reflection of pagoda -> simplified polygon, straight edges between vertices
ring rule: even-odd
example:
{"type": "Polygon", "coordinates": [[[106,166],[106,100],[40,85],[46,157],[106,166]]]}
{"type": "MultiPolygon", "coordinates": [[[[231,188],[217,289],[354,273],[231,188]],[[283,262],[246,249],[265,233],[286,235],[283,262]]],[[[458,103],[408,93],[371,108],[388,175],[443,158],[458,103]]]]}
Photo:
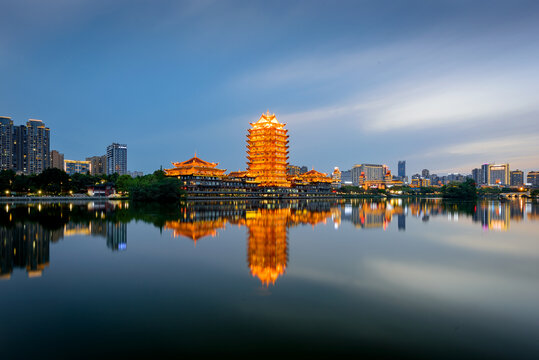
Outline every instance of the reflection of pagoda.
{"type": "Polygon", "coordinates": [[[261,209],[257,211],[251,211],[246,214],[246,225],[248,228],[248,264],[252,275],[258,277],[264,285],[274,284],[277,278],[284,273],[286,268],[288,259],[287,240],[287,221],[290,215],[291,210],[288,208],[284,209],[277,209],[271,210],[261,209]]]}
{"type": "Polygon", "coordinates": [[[215,237],[217,234],[217,229],[224,228],[226,224],[226,219],[222,218],[221,219],[211,220],[204,220],[189,222],[191,221],[167,221],[165,224],[165,229],[172,230],[174,237],[183,236],[191,239],[195,242],[200,239],[207,236],[215,237]]]}
{"type": "Polygon", "coordinates": [[[248,172],[255,177],[260,186],[271,187],[291,187],[287,179],[288,151],[288,135],[284,124],[279,123],[274,113],[270,115],[268,110],[267,114],[263,114],[256,123],[251,123],[251,129],[248,129],[247,151],[248,167],[248,172]]]}

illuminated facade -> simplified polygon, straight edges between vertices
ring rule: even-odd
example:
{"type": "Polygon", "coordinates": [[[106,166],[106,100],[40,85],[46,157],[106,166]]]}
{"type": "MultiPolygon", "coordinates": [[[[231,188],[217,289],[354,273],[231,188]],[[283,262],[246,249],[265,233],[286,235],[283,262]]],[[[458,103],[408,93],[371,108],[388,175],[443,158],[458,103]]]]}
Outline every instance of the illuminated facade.
{"type": "Polygon", "coordinates": [[[502,164],[498,165],[488,165],[488,176],[487,183],[490,185],[510,185],[510,177],[509,164],[502,164]]]}
{"type": "Polygon", "coordinates": [[[27,156],[26,161],[28,174],[38,174],[50,167],[50,129],[46,127],[43,121],[35,119],[29,119],[26,126],[27,156]]]}
{"type": "Polygon", "coordinates": [[[335,167],[333,172],[331,176],[332,180],[333,180],[332,185],[335,188],[339,188],[341,185],[341,172],[338,167],[335,167]]]}
{"type": "Polygon", "coordinates": [[[539,187],[539,171],[529,171],[527,175],[527,183],[531,184],[531,186],[535,187],[539,187]]]}
{"type": "Polygon", "coordinates": [[[107,155],[88,157],[87,156],[86,161],[90,161],[91,165],[91,175],[105,175],[107,172],[107,158],[107,155]]]}
{"type": "Polygon", "coordinates": [[[8,170],[12,169],[13,157],[13,122],[10,117],[6,117],[0,116],[0,170],[8,170]]]}
{"type": "Polygon", "coordinates": [[[90,174],[91,170],[91,165],[90,161],[67,160],[66,160],[64,160],[64,170],[68,175],[72,175],[77,173],[82,174],[90,174]]]}
{"type": "Polygon", "coordinates": [[[123,144],[113,143],[107,147],[107,157],[106,161],[107,169],[107,175],[111,175],[115,173],[122,175],[127,175],[127,145],[123,144]]]}
{"type": "Polygon", "coordinates": [[[286,124],[279,123],[274,114],[269,114],[269,110],[266,114],[263,114],[257,122],[251,123],[251,127],[248,131],[247,140],[247,171],[254,176],[259,186],[264,187],[290,187],[290,183],[287,179],[288,153],[288,136],[287,131],[284,127],[286,124]]]}
{"type": "Polygon", "coordinates": [[[412,183],[411,183],[410,187],[427,187],[431,186],[431,182],[430,179],[426,178],[414,178],[416,179],[412,179],[412,183]]]}

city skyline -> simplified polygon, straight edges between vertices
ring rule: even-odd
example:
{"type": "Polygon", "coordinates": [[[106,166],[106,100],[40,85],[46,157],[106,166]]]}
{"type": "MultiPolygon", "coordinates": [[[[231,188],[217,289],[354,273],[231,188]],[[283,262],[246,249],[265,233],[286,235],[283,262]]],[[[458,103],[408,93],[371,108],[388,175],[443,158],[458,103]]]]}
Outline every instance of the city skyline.
{"type": "Polygon", "coordinates": [[[538,88],[539,65],[534,60],[539,53],[537,12],[538,4],[529,1],[474,3],[409,1],[406,11],[397,3],[351,2],[327,3],[298,2],[292,5],[203,2],[140,2],[138,7],[119,0],[108,6],[89,1],[52,1],[45,4],[24,1],[0,4],[0,11],[8,16],[0,26],[0,47],[5,55],[0,61],[5,76],[0,98],[0,114],[21,125],[33,117],[43,120],[52,131],[50,148],[68,155],[70,159],[85,159],[114,142],[130,144],[130,168],[150,172],[198,152],[202,157],[217,160],[227,169],[245,169],[243,141],[246,134],[239,131],[269,108],[290,130],[290,163],[328,172],[336,166],[345,171],[360,163],[386,164],[396,174],[398,161],[405,159],[408,177],[426,168],[437,174],[456,172],[468,174],[482,163],[511,163],[511,169],[536,170],[539,163],[538,122],[539,109],[534,98],[538,88]]]}

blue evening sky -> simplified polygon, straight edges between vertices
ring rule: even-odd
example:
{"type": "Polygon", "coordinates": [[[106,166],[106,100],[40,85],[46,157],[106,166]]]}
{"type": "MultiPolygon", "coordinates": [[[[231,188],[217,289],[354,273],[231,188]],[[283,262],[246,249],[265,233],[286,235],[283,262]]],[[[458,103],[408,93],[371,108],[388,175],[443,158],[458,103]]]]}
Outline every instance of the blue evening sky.
{"type": "Polygon", "coordinates": [[[249,125],[268,109],[287,125],[290,135],[290,162],[328,172],[336,165],[345,170],[359,163],[385,163],[396,173],[397,160],[406,159],[409,176],[425,167],[435,172],[468,172],[484,162],[509,162],[512,169],[539,169],[539,1],[226,1],[0,0],[0,115],[12,117],[16,125],[24,123],[30,118],[42,119],[51,129],[51,148],[63,152],[68,160],[103,154],[107,145],[113,142],[128,143],[128,169],[147,172],[191,157],[195,151],[205,160],[219,162],[221,168],[236,170],[245,168],[245,136],[249,125]]]}

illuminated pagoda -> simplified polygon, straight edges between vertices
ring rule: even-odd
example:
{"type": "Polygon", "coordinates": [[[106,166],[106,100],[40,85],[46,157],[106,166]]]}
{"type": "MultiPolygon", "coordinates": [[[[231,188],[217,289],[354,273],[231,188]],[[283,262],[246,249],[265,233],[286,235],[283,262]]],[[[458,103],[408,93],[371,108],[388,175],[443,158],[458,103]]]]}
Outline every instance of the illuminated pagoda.
{"type": "Polygon", "coordinates": [[[176,177],[180,179],[185,185],[186,190],[190,191],[194,190],[209,191],[217,191],[221,186],[221,181],[225,175],[226,169],[218,169],[217,167],[219,163],[216,163],[205,161],[197,157],[196,152],[193,158],[182,162],[172,162],[174,168],[164,170],[166,176],[176,177]]]}
{"type": "Polygon", "coordinates": [[[288,153],[288,137],[287,130],[283,127],[287,124],[280,124],[275,115],[268,112],[263,114],[257,122],[251,124],[252,127],[248,130],[247,141],[247,152],[248,166],[247,171],[254,177],[259,186],[264,187],[291,187],[287,179],[288,153]]]}

